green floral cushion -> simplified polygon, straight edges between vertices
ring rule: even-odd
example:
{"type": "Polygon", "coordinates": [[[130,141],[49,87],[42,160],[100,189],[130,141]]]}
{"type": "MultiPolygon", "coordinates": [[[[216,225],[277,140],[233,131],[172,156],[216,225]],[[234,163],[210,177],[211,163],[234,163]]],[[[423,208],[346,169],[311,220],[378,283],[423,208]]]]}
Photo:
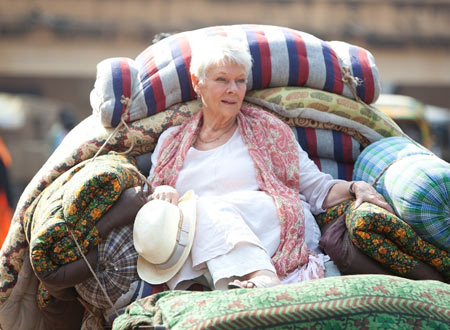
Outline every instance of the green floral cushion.
{"type": "Polygon", "coordinates": [[[318,280],[261,289],[240,289],[224,291],[199,292],[173,291],[159,293],[137,301],[130,305],[125,313],[117,318],[113,324],[113,330],[142,329],[154,326],[159,328],[184,329],[357,329],[448,329],[450,322],[450,286],[436,281],[414,281],[386,275],[355,275],[351,276],[332,277],[318,280]]]}

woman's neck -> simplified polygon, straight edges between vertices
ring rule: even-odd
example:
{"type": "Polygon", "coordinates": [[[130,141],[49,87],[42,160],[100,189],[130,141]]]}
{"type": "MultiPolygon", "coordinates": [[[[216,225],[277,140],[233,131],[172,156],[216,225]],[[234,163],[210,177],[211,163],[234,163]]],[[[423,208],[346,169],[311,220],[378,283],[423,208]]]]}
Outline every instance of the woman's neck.
{"type": "Polygon", "coordinates": [[[205,118],[204,118],[199,130],[195,146],[196,147],[202,150],[206,150],[214,148],[221,145],[225,143],[230,139],[234,132],[236,127],[237,122],[236,117],[227,119],[226,121],[213,120],[215,121],[209,121],[205,118]]]}

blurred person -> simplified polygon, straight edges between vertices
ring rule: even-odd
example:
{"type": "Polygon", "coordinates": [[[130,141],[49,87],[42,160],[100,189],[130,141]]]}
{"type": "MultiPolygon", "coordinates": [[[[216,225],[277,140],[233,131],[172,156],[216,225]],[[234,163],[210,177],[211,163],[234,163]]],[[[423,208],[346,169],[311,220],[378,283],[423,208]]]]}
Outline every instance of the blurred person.
{"type": "Polygon", "coordinates": [[[8,175],[8,170],[12,162],[11,157],[7,148],[0,136],[0,245],[1,247],[7,235],[12,217],[13,213],[12,207],[13,203],[10,183],[8,175]]]}
{"type": "Polygon", "coordinates": [[[57,148],[69,131],[75,127],[76,123],[76,119],[72,109],[68,106],[64,106],[59,110],[58,117],[58,121],[51,126],[48,137],[50,146],[51,146],[51,151],[53,151],[57,148]]]}

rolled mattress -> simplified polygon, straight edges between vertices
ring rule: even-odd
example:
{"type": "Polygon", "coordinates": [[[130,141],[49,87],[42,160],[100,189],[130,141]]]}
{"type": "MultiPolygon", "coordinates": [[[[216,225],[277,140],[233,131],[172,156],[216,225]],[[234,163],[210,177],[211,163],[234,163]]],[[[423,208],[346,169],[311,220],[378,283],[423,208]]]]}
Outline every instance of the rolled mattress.
{"type": "Polygon", "coordinates": [[[375,188],[393,207],[397,215],[413,227],[420,236],[429,242],[445,250],[450,252],[450,164],[441,159],[428,150],[409,139],[404,137],[388,137],[375,142],[366,147],[356,160],[353,173],[353,180],[361,180],[372,183],[376,180],[375,188]]]}

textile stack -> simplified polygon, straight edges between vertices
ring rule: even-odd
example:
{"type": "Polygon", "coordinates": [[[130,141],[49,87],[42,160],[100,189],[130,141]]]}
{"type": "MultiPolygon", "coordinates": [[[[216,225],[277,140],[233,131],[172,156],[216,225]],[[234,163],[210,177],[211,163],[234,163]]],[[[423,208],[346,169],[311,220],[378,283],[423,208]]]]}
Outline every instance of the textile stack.
{"type": "MultiPolygon", "coordinates": [[[[204,315],[194,309],[172,308],[172,303],[190,301],[189,292],[164,292],[139,305],[132,302],[168,289],[165,285],[153,286],[139,279],[136,270],[137,254],[132,243],[132,228],[128,226],[114,228],[106,238],[101,240],[95,225],[117,200],[126,188],[145,184],[137,172],[142,169],[135,160],[152,152],[160,134],[169,127],[180,124],[199,111],[201,105],[192,88],[189,71],[191,49],[200,40],[213,35],[224,35],[247,43],[253,58],[253,68],[248,79],[246,102],[274,114],[290,125],[301,146],[321,170],[341,179],[350,180],[354,177],[354,165],[361,163],[367,149],[379,141],[394,137],[409,140],[390,118],[372,106],[380,94],[380,80],[373,56],[365,49],[339,41],[326,42],[306,33],[282,27],[261,25],[232,25],[211,27],[174,34],[151,45],[134,59],[116,57],[98,63],[96,82],[90,96],[93,113],[70,132],[26,188],[18,204],[7,239],[1,250],[0,323],[3,329],[47,329],[53,316],[39,312],[59,300],[49,295],[41,279],[64,266],[83,259],[83,255],[96,248],[98,252],[98,264],[91,278],[73,285],[85,311],[83,322],[79,319],[73,328],[96,329],[108,326],[118,329],[130,329],[138,324],[116,316],[156,310],[146,316],[149,322],[189,327],[197,324],[210,325],[200,316],[219,319],[236,296],[236,292],[202,292],[194,296],[198,306],[209,298],[216,308],[211,315],[204,315]],[[188,318],[193,313],[198,316],[197,321],[188,318]],[[178,319],[172,313],[186,313],[178,319]],[[173,319],[157,318],[162,315],[173,319]]],[[[389,295],[400,302],[416,299],[415,312],[402,322],[429,320],[428,310],[435,306],[445,313],[434,313],[433,321],[440,325],[447,321],[449,298],[434,306],[433,299],[442,288],[435,283],[422,283],[418,286],[410,281],[387,276],[348,279],[326,278],[320,291],[306,283],[288,289],[280,288],[269,291],[276,299],[294,289],[300,291],[284,302],[295,310],[301,303],[302,292],[309,293],[305,304],[328,304],[332,290],[343,302],[356,295],[373,322],[378,322],[387,311],[382,304],[369,304],[367,298],[375,291],[367,289],[362,283],[383,288],[375,299],[380,300],[389,295]]],[[[322,325],[359,319],[356,314],[337,307],[332,316],[323,309],[322,325]]],[[[370,182],[365,169],[358,168],[356,178],[370,182]]],[[[313,316],[299,313],[294,319],[312,322],[313,316]]],[[[256,303],[248,296],[245,313],[256,303]]],[[[400,311],[389,322],[398,326],[400,311]]],[[[205,289],[199,286],[190,289],[201,291],[205,289]]],[[[263,308],[276,308],[269,304],[263,308]]]]}

